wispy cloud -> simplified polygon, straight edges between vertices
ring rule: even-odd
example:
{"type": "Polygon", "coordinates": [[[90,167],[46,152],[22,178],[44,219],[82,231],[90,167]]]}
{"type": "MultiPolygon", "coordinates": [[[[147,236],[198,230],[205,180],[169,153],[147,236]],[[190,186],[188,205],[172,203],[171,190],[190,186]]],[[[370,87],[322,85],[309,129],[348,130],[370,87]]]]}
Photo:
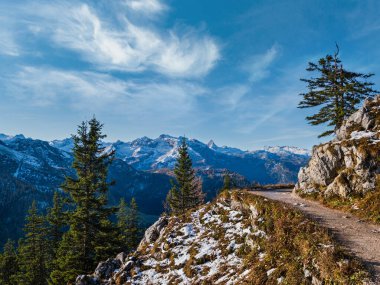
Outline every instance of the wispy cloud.
{"type": "Polygon", "coordinates": [[[246,61],[242,67],[243,70],[248,73],[250,83],[251,82],[256,82],[261,80],[269,76],[270,74],[269,68],[272,63],[278,56],[280,50],[279,45],[275,44],[264,53],[262,54],[257,54],[252,56],[246,61]]]}
{"type": "Polygon", "coordinates": [[[128,7],[134,10],[144,14],[151,14],[149,15],[160,13],[168,9],[166,5],[161,2],[157,0],[126,0],[125,2],[128,7]]]}
{"type": "Polygon", "coordinates": [[[109,5],[111,15],[102,13],[101,9],[85,4],[81,4],[75,1],[52,2],[39,5],[34,3],[18,7],[24,18],[28,19],[28,27],[32,27],[31,34],[36,37],[40,37],[53,42],[56,46],[76,52],[84,59],[100,70],[112,70],[137,73],[145,71],[151,71],[171,77],[184,78],[194,78],[203,76],[210,72],[220,57],[220,49],[215,39],[202,30],[186,26],[177,26],[171,29],[161,28],[159,23],[149,17],[144,18],[144,15],[166,11],[166,6],[157,0],[146,0],[140,1],[130,0],[125,2],[117,1],[109,5]]]}
{"type": "Polygon", "coordinates": [[[0,18],[0,54],[6,55],[9,56],[19,56],[20,54],[20,48],[16,42],[14,38],[14,37],[9,29],[5,24],[5,19],[0,18]]]}
{"type": "Polygon", "coordinates": [[[239,107],[239,105],[242,100],[247,93],[250,92],[250,88],[248,85],[244,84],[232,84],[234,85],[230,85],[224,86],[212,91],[211,94],[212,95],[211,100],[213,100],[214,104],[220,105],[224,108],[226,108],[224,110],[232,111],[239,107]]]}
{"type": "Polygon", "coordinates": [[[162,115],[166,113],[169,118],[192,110],[193,103],[196,98],[206,92],[201,86],[191,83],[179,81],[172,81],[156,83],[137,80],[129,80],[127,81],[115,78],[107,74],[91,72],[64,71],[46,67],[42,68],[38,68],[26,66],[14,74],[9,74],[4,80],[8,82],[7,88],[8,90],[7,94],[13,96],[17,100],[22,101],[35,106],[45,107],[53,105],[58,105],[62,107],[67,105],[71,108],[83,110],[101,111],[107,109],[111,112],[124,113],[129,116],[133,116],[137,113],[150,113],[155,117],[158,113],[162,115]]]}

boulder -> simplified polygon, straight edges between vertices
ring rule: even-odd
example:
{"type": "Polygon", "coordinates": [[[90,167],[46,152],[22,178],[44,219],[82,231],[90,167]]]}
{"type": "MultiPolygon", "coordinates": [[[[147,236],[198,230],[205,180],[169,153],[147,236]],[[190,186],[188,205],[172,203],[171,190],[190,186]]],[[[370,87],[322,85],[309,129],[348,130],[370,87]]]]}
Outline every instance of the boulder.
{"type": "Polygon", "coordinates": [[[80,275],[76,278],[75,285],[100,285],[100,282],[98,278],[90,275],[80,275]]]}
{"type": "Polygon", "coordinates": [[[161,216],[155,223],[146,230],[143,238],[139,245],[138,250],[145,244],[149,244],[152,243],[158,239],[162,230],[165,228],[168,223],[168,217],[166,216],[161,216]]]}
{"type": "Polygon", "coordinates": [[[118,254],[115,259],[119,260],[121,263],[124,263],[126,258],[127,258],[127,254],[124,252],[122,252],[118,254]]]}
{"type": "Polygon", "coordinates": [[[94,274],[97,278],[102,279],[106,279],[110,278],[115,271],[121,267],[122,263],[119,259],[115,258],[116,259],[110,258],[103,262],[100,262],[95,270],[94,274]]]}

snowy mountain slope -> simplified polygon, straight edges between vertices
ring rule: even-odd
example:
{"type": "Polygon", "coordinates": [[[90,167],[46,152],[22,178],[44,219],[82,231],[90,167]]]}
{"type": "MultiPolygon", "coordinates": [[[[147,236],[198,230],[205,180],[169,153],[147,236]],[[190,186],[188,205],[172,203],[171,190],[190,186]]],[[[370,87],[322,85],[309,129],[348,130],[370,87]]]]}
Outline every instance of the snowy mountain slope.
{"type": "Polygon", "coordinates": [[[369,276],[362,264],[337,247],[328,232],[295,210],[283,204],[258,197],[243,191],[223,192],[217,200],[188,212],[181,216],[163,216],[147,230],[137,250],[128,256],[124,253],[118,254],[116,258],[110,258],[106,261],[100,262],[92,275],[82,275],[77,277],[75,285],[148,284],[292,284],[365,284],[369,276]]]}
{"type": "Polygon", "coordinates": [[[279,154],[287,155],[291,153],[292,154],[307,156],[309,156],[311,155],[311,151],[302,148],[287,146],[266,146],[268,147],[264,147],[264,150],[272,153],[279,154]]]}
{"type": "MultiPolygon", "coordinates": [[[[7,228],[0,231],[0,246],[8,238],[17,239],[21,236],[25,213],[34,199],[41,209],[50,205],[54,191],[57,191],[64,180],[65,175],[74,175],[72,168],[71,140],[48,142],[26,138],[19,136],[13,137],[2,135],[0,142],[0,229],[7,228]]],[[[163,210],[163,205],[167,192],[171,187],[170,182],[171,178],[166,171],[159,173],[137,170],[126,161],[116,158],[109,170],[109,179],[116,181],[116,185],[110,188],[109,197],[110,203],[117,204],[121,197],[128,201],[133,197],[136,198],[140,211],[145,214],[158,216],[163,210]]],[[[204,184],[207,188],[206,194],[208,199],[212,199],[223,184],[223,176],[226,170],[199,170],[198,174],[203,178],[204,184]]],[[[241,186],[248,185],[248,181],[243,177],[233,173],[234,180],[241,186]]],[[[105,151],[109,151],[118,145],[108,143],[105,151]]]]}
{"type": "MultiPolygon", "coordinates": [[[[195,139],[187,139],[189,149],[189,153],[193,161],[194,167],[204,170],[211,169],[227,169],[232,172],[237,173],[245,177],[249,180],[261,183],[284,183],[295,182],[297,178],[297,173],[300,167],[305,165],[309,158],[309,151],[293,147],[269,147],[263,150],[245,151],[235,148],[225,146],[221,147],[217,146],[212,140],[207,144],[201,142],[195,139]]],[[[125,161],[138,170],[151,171],[158,171],[164,169],[173,169],[175,164],[178,153],[178,146],[183,137],[175,137],[168,135],[162,135],[155,139],[144,137],[128,142],[118,141],[114,143],[107,143],[108,147],[111,144],[116,151],[116,157],[125,161]]],[[[69,150],[70,142],[66,140],[50,142],[52,145],[65,151],[69,150]]]]}
{"type": "MultiPolygon", "coordinates": [[[[72,150],[73,143],[71,139],[57,140],[50,142],[26,138],[22,135],[12,136],[0,135],[0,226],[11,230],[0,232],[0,244],[9,237],[16,239],[20,236],[25,214],[32,201],[36,200],[40,208],[45,208],[50,205],[52,195],[60,186],[64,180],[65,175],[74,175],[72,168],[72,150]]],[[[144,214],[153,215],[159,215],[163,209],[163,202],[171,186],[172,172],[178,153],[178,145],[181,139],[167,135],[162,135],[155,139],[144,137],[128,142],[105,143],[106,151],[116,150],[116,159],[110,168],[109,179],[116,180],[116,185],[110,189],[109,197],[111,204],[117,204],[121,196],[127,200],[135,197],[140,209],[144,214]]],[[[228,172],[237,186],[248,186],[251,181],[266,183],[291,182],[296,179],[296,174],[301,166],[305,165],[309,157],[288,152],[278,154],[263,150],[252,152],[226,147],[219,147],[214,143],[205,144],[195,139],[188,139],[189,150],[198,174],[202,179],[204,188],[208,200],[213,199],[223,184],[223,176],[228,172]]]]}

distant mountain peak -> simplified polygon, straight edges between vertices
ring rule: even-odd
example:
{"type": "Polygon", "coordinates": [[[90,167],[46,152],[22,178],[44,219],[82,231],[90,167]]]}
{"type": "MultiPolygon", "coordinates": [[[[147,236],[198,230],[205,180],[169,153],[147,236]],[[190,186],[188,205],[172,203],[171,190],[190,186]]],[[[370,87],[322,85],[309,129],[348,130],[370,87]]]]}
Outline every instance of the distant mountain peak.
{"type": "Polygon", "coordinates": [[[207,144],[207,145],[210,149],[214,149],[218,147],[217,146],[213,140],[211,139],[207,144]]]}
{"type": "Polygon", "coordinates": [[[21,134],[18,134],[14,136],[4,134],[0,134],[0,140],[3,141],[7,141],[19,139],[25,139],[25,136],[21,134]]]}
{"type": "Polygon", "coordinates": [[[167,134],[162,134],[157,138],[162,139],[168,139],[166,138],[170,139],[174,139],[176,138],[172,136],[167,134]]]}

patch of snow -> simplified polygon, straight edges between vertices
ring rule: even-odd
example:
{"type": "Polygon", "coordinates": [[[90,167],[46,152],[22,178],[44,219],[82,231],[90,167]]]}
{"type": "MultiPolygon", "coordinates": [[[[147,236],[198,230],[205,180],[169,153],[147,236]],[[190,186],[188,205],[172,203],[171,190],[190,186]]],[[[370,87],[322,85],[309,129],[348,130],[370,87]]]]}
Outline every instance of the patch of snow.
{"type": "Polygon", "coordinates": [[[273,268],[271,269],[266,272],[267,276],[270,276],[276,269],[277,268],[273,268]]]}
{"type": "Polygon", "coordinates": [[[366,138],[370,138],[376,135],[376,132],[364,131],[353,131],[351,134],[351,139],[358,140],[356,139],[366,138]]]}
{"type": "Polygon", "coordinates": [[[192,224],[187,224],[180,230],[184,233],[184,237],[196,236],[195,235],[194,229],[192,224]]]}

